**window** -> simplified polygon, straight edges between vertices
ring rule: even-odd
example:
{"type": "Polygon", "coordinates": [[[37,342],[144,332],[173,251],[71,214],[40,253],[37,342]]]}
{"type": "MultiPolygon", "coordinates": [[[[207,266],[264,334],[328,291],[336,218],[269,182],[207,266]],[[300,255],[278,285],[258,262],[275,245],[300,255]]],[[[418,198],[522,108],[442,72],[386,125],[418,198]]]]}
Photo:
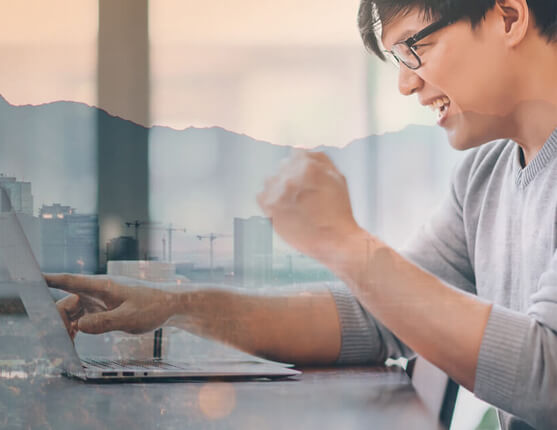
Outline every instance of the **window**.
{"type": "Polygon", "coordinates": [[[15,209],[19,214],[36,256],[45,271],[96,272],[98,258],[96,225],[97,197],[96,131],[96,114],[91,106],[96,105],[97,20],[97,2],[93,0],[76,2],[69,0],[27,0],[18,2],[2,1],[0,52],[5,65],[0,71],[0,184],[8,189],[15,209]]]}

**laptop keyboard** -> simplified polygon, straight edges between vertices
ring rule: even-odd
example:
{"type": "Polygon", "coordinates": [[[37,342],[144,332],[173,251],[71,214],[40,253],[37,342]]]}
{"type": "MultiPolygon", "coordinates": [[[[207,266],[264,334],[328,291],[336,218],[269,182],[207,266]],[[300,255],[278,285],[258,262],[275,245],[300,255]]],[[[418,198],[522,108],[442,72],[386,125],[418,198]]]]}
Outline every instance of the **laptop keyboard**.
{"type": "Polygon", "coordinates": [[[127,359],[123,360],[101,359],[93,359],[90,358],[81,360],[85,367],[91,367],[103,369],[166,369],[168,370],[185,369],[185,367],[179,367],[168,362],[159,359],[141,360],[127,359]]]}

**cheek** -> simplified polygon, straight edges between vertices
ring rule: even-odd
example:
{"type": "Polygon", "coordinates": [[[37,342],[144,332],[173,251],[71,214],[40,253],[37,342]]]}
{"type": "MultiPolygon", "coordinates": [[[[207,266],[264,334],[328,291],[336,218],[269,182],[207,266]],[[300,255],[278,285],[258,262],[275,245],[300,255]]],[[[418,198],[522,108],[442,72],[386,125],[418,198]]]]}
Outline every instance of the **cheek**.
{"type": "Polygon", "coordinates": [[[430,67],[428,71],[429,81],[442,92],[447,94],[457,109],[463,112],[473,112],[479,114],[493,115],[502,114],[509,108],[511,101],[508,89],[511,84],[509,69],[504,67],[505,61],[500,56],[500,51],[479,42],[466,44],[459,49],[444,49],[437,58],[438,66],[434,70],[430,67]]]}

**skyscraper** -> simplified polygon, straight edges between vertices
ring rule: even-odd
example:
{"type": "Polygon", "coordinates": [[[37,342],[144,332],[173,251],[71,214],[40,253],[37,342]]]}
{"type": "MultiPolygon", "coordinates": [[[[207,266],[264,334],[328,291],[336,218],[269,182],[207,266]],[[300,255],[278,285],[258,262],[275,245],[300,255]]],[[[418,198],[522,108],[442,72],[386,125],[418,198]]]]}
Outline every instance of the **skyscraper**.
{"type": "Polygon", "coordinates": [[[272,277],[273,238],[273,232],[271,220],[264,217],[254,216],[246,219],[238,218],[234,218],[234,279],[240,284],[246,286],[258,286],[266,284],[270,282],[272,277]]]}
{"type": "Polygon", "coordinates": [[[14,177],[6,176],[0,173],[0,186],[5,192],[0,195],[0,212],[5,211],[12,210],[17,213],[18,219],[25,235],[37,260],[41,261],[40,231],[38,218],[33,216],[33,198],[31,190],[31,183],[19,181],[14,177]]]}
{"type": "Polygon", "coordinates": [[[41,225],[42,259],[42,270],[56,272],[60,271],[71,272],[96,272],[98,263],[98,219],[96,215],[87,215],[77,214],[73,208],[56,203],[49,206],[43,205],[39,213],[41,225]]]}
{"type": "Polygon", "coordinates": [[[107,248],[106,252],[107,256],[107,261],[130,260],[138,260],[139,256],[138,244],[137,240],[129,236],[121,236],[112,239],[107,242],[107,248]]]}
{"type": "MultiPolygon", "coordinates": [[[[33,197],[31,191],[31,183],[27,182],[17,181],[16,177],[11,177],[0,174],[0,186],[5,189],[10,200],[13,210],[17,213],[22,213],[33,217],[33,197]]],[[[0,205],[5,205],[5,202],[0,201],[0,205]]]]}

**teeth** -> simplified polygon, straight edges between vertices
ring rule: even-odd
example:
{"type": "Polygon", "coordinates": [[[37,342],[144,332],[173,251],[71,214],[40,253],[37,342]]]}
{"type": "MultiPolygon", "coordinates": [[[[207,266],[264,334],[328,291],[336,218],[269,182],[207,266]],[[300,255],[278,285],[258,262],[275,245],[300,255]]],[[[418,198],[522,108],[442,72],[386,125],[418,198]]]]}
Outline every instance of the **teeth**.
{"type": "Polygon", "coordinates": [[[438,117],[441,117],[443,113],[444,109],[444,107],[448,106],[450,103],[450,101],[447,96],[443,96],[433,101],[429,106],[433,111],[437,111],[438,115],[438,117]]]}

